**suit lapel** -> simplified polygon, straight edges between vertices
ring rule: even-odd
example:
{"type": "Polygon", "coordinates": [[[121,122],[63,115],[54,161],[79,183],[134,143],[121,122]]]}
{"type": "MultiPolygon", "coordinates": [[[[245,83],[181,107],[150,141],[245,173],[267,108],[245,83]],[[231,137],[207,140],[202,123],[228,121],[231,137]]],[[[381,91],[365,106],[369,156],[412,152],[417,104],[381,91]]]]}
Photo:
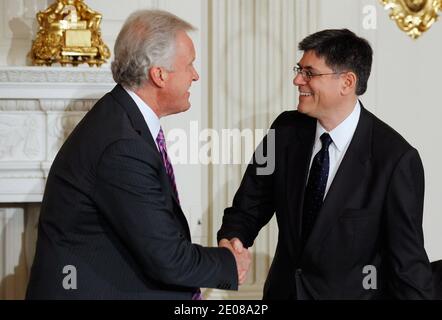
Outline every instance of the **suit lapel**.
{"type": "Polygon", "coordinates": [[[371,145],[372,119],[367,111],[363,108],[361,103],[361,112],[360,119],[353,137],[328,192],[311,234],[306,244],[305,252],[310,252],[315,249],[318,249],[327,235],[333,225],[339,217],[349,200],[353,196],[354,192],[361,182],[365,180],[370,171],[369,161],[371,154],[371,145]]]}
{"type": "Polygon", "coordinates": [[[289,217],[289,223],[290,233],[293,237],[290,245],[296,244],[300,243],[301,236],[302,215],[302,211],[305,188],[315,136],[316,126],[316,120],[312,118],[302,117],[296,127],[296,138],[286,146],[287,164],[287,198],[289,217]]]}
{"type": "Polygon", "coordinates": [[[120,105],[126,112],[131,122],[133,127],[140,135],[143,139],[148,142],[151,146],[156,148],[156,144],[142,115],[139,109],[136,104],[130,96],[122,86],[118,84],[114,88],[111,92],[111,95],[117,100],[120,105]]]}
{"type": "MultiPolygon", "coordinates": [[[[162,162],[161,156],[157,148],[156,142],[152,136],[144,118],[136,104],[130,96],[123,87],[118,83],[111,92],[111,94],[118,102],[123,108],[126,112],[131,122],[133,127],[143,139],[149,143],[156,151],[159,160],[162,162]]],[[[172,187],[169,182],[168,187],[169,191],[176,205],[180,206],[172,187]]]]}

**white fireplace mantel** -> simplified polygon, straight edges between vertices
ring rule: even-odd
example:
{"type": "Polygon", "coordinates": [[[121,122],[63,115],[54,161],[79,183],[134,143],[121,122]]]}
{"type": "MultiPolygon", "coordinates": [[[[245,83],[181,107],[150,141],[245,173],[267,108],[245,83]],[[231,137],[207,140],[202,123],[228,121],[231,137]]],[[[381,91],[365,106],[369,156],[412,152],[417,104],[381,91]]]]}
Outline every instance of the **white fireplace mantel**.
{"type": "Polygon", "coordinates": [[[115,84],[109,68],[70,67],[0,67],[0,203],[10,203],[41,202],[45,184],[45,180],[53,159],[67,136],[78,122],[99,98],[112,89],[115,84]]]}
{"type": "Polygon", "coordinates": [[[95,68],[91,68],[87,66],[81,66],[79,67],[0,67],[0,99],[10,99],[14,100],[21,99],[98,99],[105,92],[115,84],[113,80],[109,67],[95,68]]]}

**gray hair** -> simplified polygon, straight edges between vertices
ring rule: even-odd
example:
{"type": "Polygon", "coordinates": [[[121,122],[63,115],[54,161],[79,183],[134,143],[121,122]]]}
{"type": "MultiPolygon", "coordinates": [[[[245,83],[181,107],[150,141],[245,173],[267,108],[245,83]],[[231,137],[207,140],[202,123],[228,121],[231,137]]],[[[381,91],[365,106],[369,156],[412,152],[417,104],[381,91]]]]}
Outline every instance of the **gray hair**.
{"type": "Polygon", "coordinates": [[[124,24],[116,40],[114,51],[114,60],[111,66],[113,77],[116,82],[129,89],[135,89],[141,86],[147,79],[147,74],[149,69],[154,66],[163,67],[167,69],[171,69],[173,64],[173,59],[175,55],[175,39],[178,31],[191,31],[196,30],[191,24],[168,12],[159,10],[140,10],[131,14],[124,24]]]}

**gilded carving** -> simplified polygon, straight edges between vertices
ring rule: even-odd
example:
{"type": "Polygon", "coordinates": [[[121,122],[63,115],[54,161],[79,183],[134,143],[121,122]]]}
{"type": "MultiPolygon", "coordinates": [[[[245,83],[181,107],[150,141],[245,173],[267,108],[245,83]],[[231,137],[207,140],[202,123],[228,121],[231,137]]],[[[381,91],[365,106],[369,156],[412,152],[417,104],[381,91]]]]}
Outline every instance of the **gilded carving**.
{"type": "Polygon", "coordinates": [[[441,8],[442,4],[442,0],[380,0],[386,9],[391,9],[390,14],[391,19],[395,20],[400,29],[408,34],[411,38],[416,39],[429,29],[438,18],[438,12],[441,8]]]}
{"type": "Polygon", "coordinates": [[[39,31],[31,49],[30,55],[34,65],[51,65],[54,63],[59,63],[63,66],[70,64],[76,66],[82,63],[86,63],[91,66],[104,64],[110,56],[110,50],[104,43],[101,38],[100,22],[102,17],[101,14],[91,9],[85,4],[83,0],[56,0],[56,2],[43,11],[37,12],[37,19],[39,26],[39,31]]]}

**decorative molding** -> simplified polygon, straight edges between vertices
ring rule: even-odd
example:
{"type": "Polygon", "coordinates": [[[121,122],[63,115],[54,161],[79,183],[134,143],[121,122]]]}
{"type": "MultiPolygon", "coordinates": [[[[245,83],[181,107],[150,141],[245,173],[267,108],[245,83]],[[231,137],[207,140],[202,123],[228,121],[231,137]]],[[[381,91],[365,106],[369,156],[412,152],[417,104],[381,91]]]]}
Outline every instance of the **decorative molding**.
{"type": "Polygon", "coordinates": [[[46,132],[47,142],[47,151],[46,160],[52,161],[63,144],[66,139],[76,126],[79,123],[86,113],[87,112],[54,112],[47,115],[47,128],[46,132]]]}
{"type": "Polygon", "coordinates": [[[22,115],[7,112],[0,119],[0,161],[9,160],[22,160],[29,161],[42,159],[43,154],[42,150],[43,140],[43,134],[39,134],[44,126],[42,117],[35,113],[25,113],[22,115]]]}
{"type": "Polygon", "coordinates": [[[110,84],[114,84],[114,83],[110,69],[104,67],[102,68],[80,67],[0,67],[0,82],[31,83],[52,83],[95,84],[101,84],[105,83],[110,84]]]}
{"type": "Polygon", "coordinates": [[[97,101],[96,99],[88,100],[71,100],[49,99],[39,99],[41,110],[46,111],[70,112],[86,112],[90,110],[97,101]]]}
{"type": "Polygon", "coordinates": [[[0,100],[0,111],[39,111],[40,109],[39,103],[38,100],[0,100]]]}
{"type": "Polygon", "coordinates": [[[115,86],[110,69],[107,67],[98,68],[80,67],[0,67],[0,98],[9,100],[18,98],[27,100],[32,99],[77,99],[90,100],[99,99],[104,93],[110,91],[115,86]]]}
{"type": "Polygon", "coordinates": [[[97,101],[96,99],[78,100],[49,99],[22,100],[5,99],[0,99],[0,111],[18,112],[25,111],[53,111],[64,112],[73,111],[86,112],[90,110],[97,101]]]}
{"type": "Polygon", "coordinates": [[[11,179],[15,178],[24,179],[41,179],[45,178],[44,167],[40,161],[36,161],[32,162],[24,161],[16,162],[18,161],[13,161],[8,162],[2,161],[0,164],[0,179],[11,179]]]}

